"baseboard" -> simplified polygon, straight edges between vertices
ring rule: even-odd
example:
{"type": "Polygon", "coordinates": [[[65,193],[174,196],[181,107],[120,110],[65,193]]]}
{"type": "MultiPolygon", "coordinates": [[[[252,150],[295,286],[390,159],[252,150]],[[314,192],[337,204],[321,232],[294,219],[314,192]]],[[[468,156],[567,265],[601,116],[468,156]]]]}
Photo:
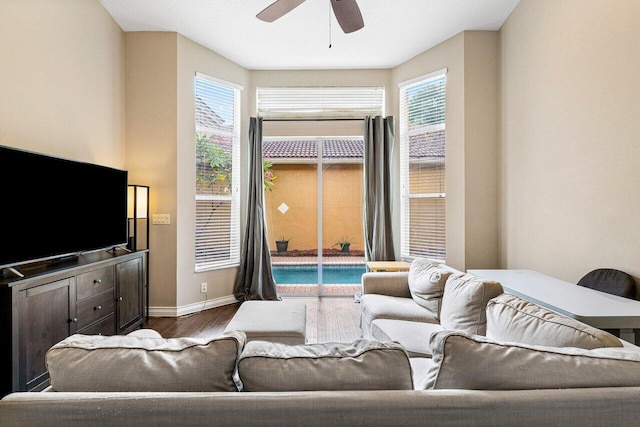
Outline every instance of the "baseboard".
{"type": "Polygon", "coordinates": [[[205,310],[236,303],[239,301],[232,295],[222,297],[199,302],[177,307],[155,307],[153,306],[149,307],[149,317],[177,317],[195,313],[205,310]]]}

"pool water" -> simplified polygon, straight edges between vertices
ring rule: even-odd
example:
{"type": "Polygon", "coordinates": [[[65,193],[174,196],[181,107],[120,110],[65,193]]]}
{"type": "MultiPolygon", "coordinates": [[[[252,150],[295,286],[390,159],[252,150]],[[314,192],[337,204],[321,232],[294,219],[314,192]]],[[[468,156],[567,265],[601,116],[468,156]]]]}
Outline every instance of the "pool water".
{"type": "MultiPolygon", "coordinates": [[[[317,265],[305,265],[303,266],[273,266],[273,273],[276,284],[318,284],[318,269],[317,265]]],[[[322,282],[325,284],[357,284],[361,283],[361,276],[366,270],[365,265],[324,265],[322,268],[323,277],[322,282]]]]}

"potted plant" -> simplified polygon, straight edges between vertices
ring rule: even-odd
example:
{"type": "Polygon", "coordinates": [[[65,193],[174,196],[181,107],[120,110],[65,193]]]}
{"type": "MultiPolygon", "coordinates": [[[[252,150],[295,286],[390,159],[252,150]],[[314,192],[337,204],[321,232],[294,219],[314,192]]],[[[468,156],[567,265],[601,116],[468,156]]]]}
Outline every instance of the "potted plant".
{"type": "Polygon", "coordinates": [[[340,240],[335,243],[332,247],[336,246],[340,246],[341,252],[350,252],[350,244],[352,243],[349,237],[344,237],[343,235],[340,240]]]}
{"type": "Polygon", "coordinates": [[[276,241],[277,251],[278,253],[282,253],[287,251],[288,245],[289,240],[291,240],[290,238],[286,238],[282,236],[277,240],[276,241]]]}

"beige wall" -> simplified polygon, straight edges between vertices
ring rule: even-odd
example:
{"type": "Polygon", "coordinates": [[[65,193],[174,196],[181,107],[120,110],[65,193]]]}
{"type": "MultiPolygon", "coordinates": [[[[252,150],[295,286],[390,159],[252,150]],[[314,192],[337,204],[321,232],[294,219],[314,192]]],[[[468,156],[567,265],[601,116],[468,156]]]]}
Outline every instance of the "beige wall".
{"type": "MultiPolygon", "coordinates": [[[[442,69],[447,69],[446,103],[446,185],[447,189],[446,210],[446,263],[462,270],[469,268],[496,268],[498,261],[498,250],[496,235],[498,202],[497,198],[498,102],[497,96],[498,40],[495,32],[474,32],[466,31],[455,36],[393,69],[392,78],[392,114],[399,118],[399,103],[396,89],[398,84],[442,69]]],[[[400,230],[400,196],[397,191],[394,198],[394,230],[400,230]]],[[[399,232],[395,234],[396,248],[400,247],[399,232]]],[[[393,175],[397,176],[399,158],[396,152],[396,167],[393,175]]]]}
{"type": "Polygon", "coordinates": [[[150,202],[149,211],[151,215],[159,213],[171,214],[171,225],[150,225],[149,279],[150,307],[175,307],[177,302],[176,289],[176,249],[177,236],[176,213],[177,147],[176,143],[177,133],[177,37],[176,33],[156,32],[128,32],[126,36],[126,113],[127,163],[130,183],[150,186],[150,202]]]}
{"type": "MultiPolygon", "coordinates": [[[[206,48],[176,33],[158,32],[127,32],[127,144],[131,174],[143,184],[151,187],[151,213],[171,214],[171,225],[151,225],[150,276],[150,303],[152,315],[177,315],[211,305],[232,302],[233,287],[237,268],[229,268],[200,273],[194,272],[195,260],[194,246],[195,232],[195,148],[194,144],[195,122],[194,77],[198,72],[245,87],[249,84],[247,71],[206,48]],[[201,282],[208,282],[208,294],[199,293],[201,282]]],[[[248,122],[243,119],[241,123],[242,158],[247,158],[246,145],[248,122]]],[[[242,94],[242,117],[247,117],[248,96],[245,88],[242,94]]]]}
{"type": "MultiPolygon", "coordinates": [[[[197,71],[208,75],[243,87],[241,94],[241,173],[243,177],[248,175],[246,160],[248,156],[247,146],[248,142],[248,109],[250,96],[249,87],[249,72],[243,68],[212,51],[178,34],[178,59],[177,63],[178,77],[177,87],[178,91],[177,116],[177,161],[178,175],[175,189],[178,211],[177,215],[178,237],[175,256],[177,264],[177,276],[176,281],[178,306],[183,307],[200,302],[205,298],[200,292],[200,283],[208,282],[207,298],[213,306],[223,302],[233,302],[233,290],[237,269],[229,268],[200,273],[194,273],[195,259],[195,164],[195,117],[194,78],[197,71]]],[[[244,233],[246,200],[243,200],[241,212],[241,237],[244,233]]],[[[247,180],[243,179],[242,196],[247,194],[247,180]]]]}
{"type": "Polygon", "coordinates": [[[468,31],[464,33],[465,39],[465,74],[464,79],[465,131],[464,159],[465,165],[465,268],[498,268],[498,235],[499,125],[499,48],[498,33],[493,31],[468,31]]]}
{"type": "Polygon", "coordinates": [[[46,0],[17,1],[0,0],[0,63],[0,144],[71,159],[90,162],[125,169],[125,137],[124,34],[99,2],[64,0],[53,2],[46,0]]]}
{"type": "Polygon", "coordinates": [[[500,240],[501,266],[507,268],[529,268],[572,282],[594,268],[605,267],[617,268],[640,277],[638,258],[640,251],[640,77],[640,3],[636,0],[522,0],[501,29],[501,133],[500,240]]]}

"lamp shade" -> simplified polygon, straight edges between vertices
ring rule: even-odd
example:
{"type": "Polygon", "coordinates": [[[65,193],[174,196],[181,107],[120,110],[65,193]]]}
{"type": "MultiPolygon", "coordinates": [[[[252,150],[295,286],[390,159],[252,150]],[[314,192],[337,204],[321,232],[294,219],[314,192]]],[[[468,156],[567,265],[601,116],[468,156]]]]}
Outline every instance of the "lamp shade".
{"type": "Polygon", "coordinates": [[[148,218],[148,187],[138,186],[137,191],[136,218],[148,218]]]}
{"type": "Polygon", "coordinates": [[[128,188],[127,209],[127,217],[130,219],[134,218],[135,200],[135,186],[134,186],[129,185],[128,188]]]}
{"type": "Polygon", "coordinates": [[[136,185],[128,185],[128,197],[127,216],[131,219],[144,219],[148,218],[148,203],[149,187],[136,185]]]}

